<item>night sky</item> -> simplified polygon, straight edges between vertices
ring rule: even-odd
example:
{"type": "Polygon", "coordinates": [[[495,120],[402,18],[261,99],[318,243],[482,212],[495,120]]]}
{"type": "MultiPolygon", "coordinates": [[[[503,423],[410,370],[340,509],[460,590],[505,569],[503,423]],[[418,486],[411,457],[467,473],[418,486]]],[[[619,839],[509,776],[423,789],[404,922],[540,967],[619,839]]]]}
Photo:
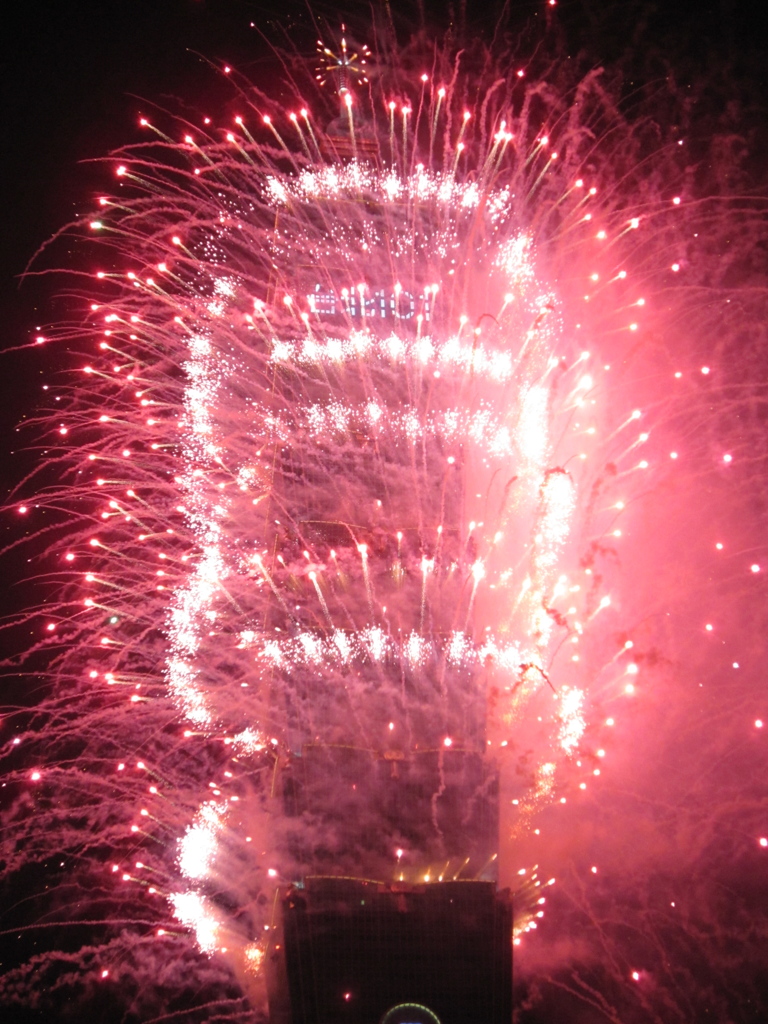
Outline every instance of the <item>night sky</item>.
{"type": "MultiPolygon", "coordinates": [[[[67,259],[73,246],[60,245],[32,265],[32,277],[20,279],[36,251],[66,222],[89,209],[111,172],[94,161],[120,145],[141,139],[137,118],[157,106],[187,106],[190,111],[220,110],[228,100],[204,61],[230,62],[255,82],[268,87],[275,63],[260,33],[279,42],[287,36],[311,57],[315,33],[305,7],[294,0],[279,4],[229,0],[105,0],[101,3],[26,0],[5,13],[2,28],[3,147],[0,162],[0,192],[4,214],[0,251],[0,349],[15,349],[26,343],[38,327],[53,322],[64,305],[56,298],[57,280],[33,275],[67,259]]],[[[768,87],[768,6],[755,13],[749,4],[734,0],[699,4],[570,2],[557,0],[566,50],[588,48],[596,63],[622,59],[629,68],[635,62],[639,79],[659,54],[680,70],[681,79],[705,80],[711,67],[731,83],[755,146],[748,165],[754,181],[768,188],[768,131],[765,127],[768,87]]],[[[19,452],[17,423],[34,413],[45,383],[68,363],[65,354],[34,348],[0,357],[0,430],[6,440],[0,462],[3,496],[35,462],[36,454],[19,452]]],[[[738,772],[745,772],[752,801],[765,803],[765,756],[751,750],[732,765],[728,785],[739,792],[738,772]]],[[[31,589],[14,585],[25,572],[25,555],[7,556],[1,609],[10,614],[31,589]]],[[[589,910],[573,904],[560,908],[573,936],[589,917],[589,910]]],[[[765,648],[753,634],[748,637],[755,680],[764,679],[765,648]]],[[[756,901],[765,897],[764,867],[747,864],[756,901]]],[[[0,544],[17,538],[19,525],[7,517],[0,524],[0,544]]],[[[514,4],[521,25],[538,12],[538,3],[514,4]]],[[[23,684],[9,680],[7,692],[18,702],[29,701],[23,684]]],[[[731,1024],[759,1024],[762,1010],[746,1010],[731,1024]]],[[[364,25],[366,3],[349,4],[351,23],[364,25]]],[[[720,83],[709,101],[724,110],[731,99],[720,83]]],[[[730,878],[720,874],[717,885],[738,887],[744,881],[739,867],[730,878]]],[[[324,0],[312,9],[333,24],[334,6],[324,0]]],[[[469,1],[469,19],[483,26],[483,5],[469,1]]],[[[764,927],[756,927],[754,942],[768,951],[764,927]]],[[[587,834],[607,826],[594,822],[573,825],[587,834]]],[[[533,1024],[562,1018],[532,1014],[522,1019],[533,1024]]],[[[613,1018],[596,1013],[577,1018],[585,1024],[613,1018]]],[[[618,841],[612,853],[617,864],[627,851],[618,841]]],[[[739,963],[732,963],[733,987],[740,986],[739,963]]],[[[416,3],[400,20],[419,19],[416,3]]],[[[587,982],[598,987],[605,982],[598,971],[587,982]]],[[[764,375],[768,362],[764,353],[755,373],[764,375]]],[[[717,730],[717,714],[709,708],[710,729],[717,730]]],[[[445,4],[429,3],[427,11],[441,11],[445,4]]],[[[645,1024],[639,1015],[620,1024],[645,1024]]],[[[751,609],[747,621],[759,622],[759,616],[751,609]]],[[[712,1021],[727,1024],[713,1009],[712,1021]]],[[[20,643],[18,630],[7,643],[20,643]]],[[[654,785],[652,772],[647,783],[648,794],[654,785]]],[[[649,742],[649,758],[659,753],[649,742]]],[[[550,1009],[559,1005],[550,992],[550,1009]]]]}

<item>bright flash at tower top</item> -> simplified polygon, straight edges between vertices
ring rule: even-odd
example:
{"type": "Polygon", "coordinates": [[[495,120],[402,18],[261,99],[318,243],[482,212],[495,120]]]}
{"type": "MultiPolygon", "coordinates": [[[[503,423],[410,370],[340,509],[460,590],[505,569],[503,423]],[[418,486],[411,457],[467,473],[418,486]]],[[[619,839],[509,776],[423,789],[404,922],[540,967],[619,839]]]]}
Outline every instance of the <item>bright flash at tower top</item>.
{"type": "Polygon", "coordinates": [[[317,50],[322,60],[317,68],[316,80],[322,85],[329,81],[333,82],[339,95],[348,91],[351,85],[368,83],[367,68],[371,55],[367,44],[361,44],[358,51],[347,47],[346,28],[342,23],[341,29],[342,35],[335,50],[328,47],[319,39],[317,43],[317,50]]]}

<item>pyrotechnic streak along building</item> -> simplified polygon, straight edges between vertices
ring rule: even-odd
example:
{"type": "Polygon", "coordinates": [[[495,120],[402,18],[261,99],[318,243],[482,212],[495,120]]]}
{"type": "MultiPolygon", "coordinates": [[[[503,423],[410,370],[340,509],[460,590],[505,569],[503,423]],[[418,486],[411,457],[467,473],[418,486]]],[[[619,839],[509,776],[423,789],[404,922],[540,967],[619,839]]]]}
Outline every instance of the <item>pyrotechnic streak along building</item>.
{"type": "MultiPolygon", "coordinates": [[[[323,331],[364,332],[370,351],[323,372],[277,354],[274,374],[264,389],[264,421],[291,413],[271,466],[272,504],[262,512],[264,536],[278,535],[285,565],[297,566],[309,552],[326,551],[336,576],[325,577],[322,611],[315,601],[272,610],[275,704],[283,707],[283,753],[276,768],[274,791],[286,817],[297,821],[291,853],[295,863],[313,866],[303,881],[281,890],[266,956],[273,1024],[507,1024],[511,1017],[512,909],[509,894],[496,892],[499,821],[499,768],[487,758],[487,663],[472,635],[474,588],[479,577],[474,539],[465,535],[468,441],[459,425],[449,441],[438,426],[464,388],[465,371],[426,372],[417,352],[421,325],[432,327],[438,292],[417,269],[398,268],[396,286],[385,284],[392,271],[375,255],[357,266],[341,245],[319,267],[307,258],[316,211],[312,205],[299,229],[278,214],[274,234],[290,237],[291,272],[323,331]],[[332,442],[339,430],[326,420],[356,403],[376,418],[351,430],[344,445],[332,442]],[[393,329],[408,337],[415,351],[398,366],[387,346],[393,329]],[[397,434],[401,417],[408,414],[432,425],[418,438],[397,434]],[[355,284],[355,272],[369,282],[364,291],[355,284]],[[309,409],[307,424],[296,414],[309,409]]],[[[422,223],[424,241],[434,230],[434,210],[417,200],[412,210],[391,201],[378,227],[394,245],[401,236],[411,240],[412,216],[422,223]]],[[[337,168],[348,158],[370,159],[378,147],[361,131],[355,143],[328,135],[337,168]]],[[[333,224],[356,224],[371,212],[336,195],[324,201],[333,224]]],[[[279,305],[280,288],[275,280],[269,298],[271,307],[279,305]]],[[[287,333],[282,342],[292,354],[296,344],[287,333]]]]}

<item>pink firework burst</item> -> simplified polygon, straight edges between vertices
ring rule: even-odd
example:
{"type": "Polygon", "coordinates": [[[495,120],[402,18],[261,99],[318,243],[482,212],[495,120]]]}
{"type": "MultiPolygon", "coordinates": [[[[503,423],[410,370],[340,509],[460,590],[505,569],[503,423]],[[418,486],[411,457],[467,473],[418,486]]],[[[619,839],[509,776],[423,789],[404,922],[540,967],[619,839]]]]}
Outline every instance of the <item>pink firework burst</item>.
{"type": "MultiPolygon", "coordinates": [[[[745,493],[755,478],[759,394],[732,365],[738,316],[755,346],[759,288],[736,288],[717,252],[725,230],[751,232],[760,203],[730,196],[706,173],[693,180],[681,130],[660,132],[646,100],[624,115],[599,72],[521,71],[479,47],[351,49],[345,36],[338,51],[322,45],[325,92],[314,86],[312,64],[291,56],[278,102],[225,69],[240,106],[213,118],[142,117],[143,140],[114,153],[102,197],[71,233],[95,239],[72,320],[39,336],[85,354],[58,396],[61,406],[38,422],[54,455],[13,508],[39,529],[41,510],[66,510],[66,522],[51,528],[57,600],[27,614],[54,687],[5,747],[12,795],[5,860],[8,877],[64,853],[80,865],[76,885],[92,894],[65,913],[67,885],[55,891],[56,920],[92,936],[68,959],[59,949],[13,969],[5,988],[21,1006],[38,979],[141,977],[143,957],[185,968],[202,952],[223,1012],[234,1020],[265,1004],[265,968],[286,942],[276,906],[312,875],[374,879],[383,889],[477,879],[515,891],[514,939],[525,969],[543,976],[578,958],[598,960],[603,869],[646,877],[647,863],[686,842],[684,863],[697,864],[703,839],[690,839],[705,795],[695,784],[697,710],[711,723],[724,713],[721,699],[688,692],[693,674],[737,644],[732,608],[761,585],[759,547],[739,513],[728,475],[741,473],[745,493]],[[590,938],[561,949],[541,936],[547,889],[563,871],[562,928],[589,921],[590,938]],[[667,766],[677,733],[689,789],[669,783],[668,816],[653,802],[658,768],[635,784],[638,760],[667,766]],[[715,487],[721,523],[704,553],[686,543],[709,529],[704,504],[715,487]],[[703,582],[730,543],[729,567],[714,598],[703,582]],[[756,416],[743,440],[730,427],[736,406],[756,416]],[[662,838],[642,827],[646,801],[662,838]]],[[[651,926],[635,946],[612,935],[611,956],[631,1000],[657,1008],[675,986],[675,969],[653,961],[651,926]]],[[[761,801],[738,802],[733,781],[707,842],[724,841],[737,859],[759,855],[761,801]]],[[[758,709],[742,691],[716,749],[729,752],[742,716],[755,734],[758,709]]],[[[590,986],[575,973],[568,991],[588,999],[590,986]]]]}

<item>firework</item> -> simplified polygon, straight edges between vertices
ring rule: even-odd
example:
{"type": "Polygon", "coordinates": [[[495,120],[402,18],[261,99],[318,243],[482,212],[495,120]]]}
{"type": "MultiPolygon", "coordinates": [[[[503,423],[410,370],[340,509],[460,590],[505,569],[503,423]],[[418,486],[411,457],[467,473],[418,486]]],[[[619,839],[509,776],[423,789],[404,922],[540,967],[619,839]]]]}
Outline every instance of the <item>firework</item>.
{"type": "MultiPolygon", "coordinates": [[[[158,956],[187,932],[210,961],[218,999],[230,964],[256,993],[264,962],[279,942],[274,907],[280,888],[315,873],[417,883],[454,878],[492,879],[518,890],[515,942],[543,916],[545,882],[534,866],[543,824],[599,787],[612,755],[611,732],[629,718],[644,670],[629,629],[639,603],[617,566],[642,559],[641,494],[673,485],[680,451],[662,449],[673,434],[666,392],[676,381],[648,340],[661,321],[691,314],[690,294],[679,283],[690,257],[681,244],[678,138],[644,163],[645,128],[619,119],[596,74],[582,79],[565,100],[515,68],[496,80],[469,80],[451,51],[418,75],[382,65],[371,85],[365,61],[342,40],[322,45],[321,94],[294,78],[295,102],[281,106],[243,86],[241,113],[225,124],[141,119],[148,140],[116,155],[113,181],[82,228],[103,241],[81,324],[50,331],[38,342],[76,339],[87,354],[56,423],[67,473],[17,512],[64,505],[81,518],[53,548],[68,578],[67,591],[41,629],[63,646],[53,662],[57,690],[17,746],[43,728],[51,746],[39,767],[18,769],[16,791],[35,788],[38,812],[21,820],[15,866],[63,848],[87,860],[91,883],[129,907],[130,941],[103,925],[98,948],[77,966],[108,981],[126,953],[158,956]]],[[[242,1007],[234,996],[222,1004],[234,1019],[242,1007]]]]}

